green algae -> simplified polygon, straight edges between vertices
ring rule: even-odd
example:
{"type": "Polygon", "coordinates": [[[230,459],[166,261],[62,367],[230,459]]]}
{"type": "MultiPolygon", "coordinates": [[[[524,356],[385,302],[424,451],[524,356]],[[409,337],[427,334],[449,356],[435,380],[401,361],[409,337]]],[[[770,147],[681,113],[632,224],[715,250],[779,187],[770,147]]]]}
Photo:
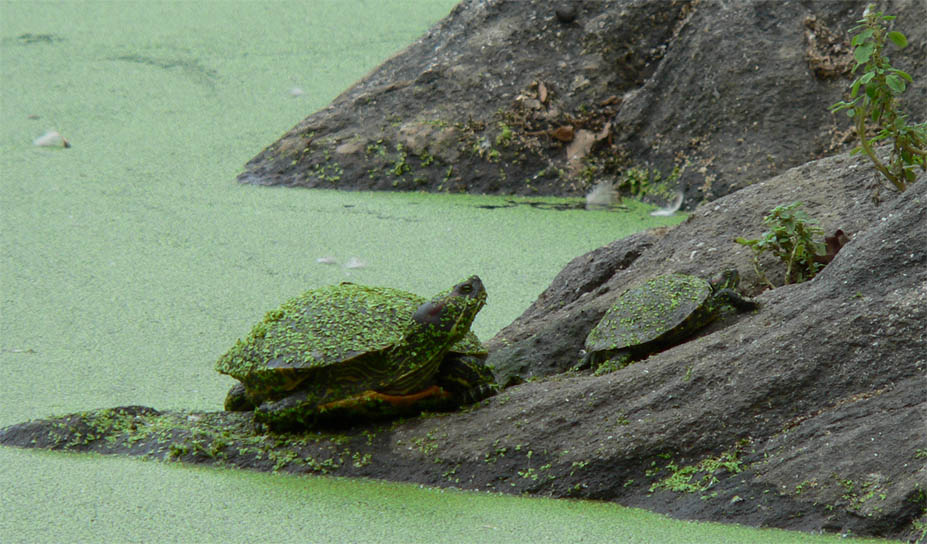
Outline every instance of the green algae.
{"type": "MultiPolygon", "coordinates": [[[[216,542],[418,542],[423,535],[433,542],[533,542],[539,544],[569,542],[618,542],[623,544],[712,542],[717,544],[748,542],[758,544],[847,542],[835,536],[798,534],[777,530],[758,530],[715,524],[678,522],[643,510],[621,508],[613,504],[543,499],[532,499],[371,481],[360,485],[346,478],[295,478],[282,474],[265,474],[86,455],[65,456],[41,451],[2,449],[0,481],[14,481],[16,466],[45,465],[48,472],[20,483],[17,492],[7,494],[0,517],[0,528],[16,542],[122,542],[206,540],[216,542]],[[56,489],[56,500],[36,501],[47,486],[56,489]],[[108,477],[100,479],[97,466],[104,461],[108,477]],[[106,497],[106,501],[93,501],[90,497],[106,497]],[[172,501],[163,501],[164,496],[177,497],[172,501]],[[177,481],[188,483],[179,489],[177,481]]],[[[885,541],[853,539],[860,544],[885,541]]]]}

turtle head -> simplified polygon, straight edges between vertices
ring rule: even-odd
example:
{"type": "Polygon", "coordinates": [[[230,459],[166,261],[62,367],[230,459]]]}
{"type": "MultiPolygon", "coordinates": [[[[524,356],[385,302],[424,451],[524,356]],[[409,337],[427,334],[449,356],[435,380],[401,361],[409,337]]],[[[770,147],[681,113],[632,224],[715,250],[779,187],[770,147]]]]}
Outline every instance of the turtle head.
{"type": "Polygon", "coordinates": [[[413,315],[413,320],[418,323],[446,333],[451,336],[463,336],[468,330],[476,315],[485,303],[487,295],[479,276],[472,276],[466,280],[454,286],[451,290],[440,293],[433,299],[421,305],[413,315]]]}
{"type": "Polygon", "coordinates": [[[710,282],[712,292],[716,293],[724,289],[735,289],[739,284],[739,272],[735,269],[729,269],[722,272],[720,276],[710,282]]]}

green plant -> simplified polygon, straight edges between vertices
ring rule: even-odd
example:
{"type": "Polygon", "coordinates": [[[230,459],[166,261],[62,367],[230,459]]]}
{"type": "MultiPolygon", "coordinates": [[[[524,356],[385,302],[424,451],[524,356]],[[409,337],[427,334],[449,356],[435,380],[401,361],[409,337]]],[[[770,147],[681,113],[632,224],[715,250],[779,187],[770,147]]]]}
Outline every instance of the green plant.
{"type": "Polygon", "coordinates": [[[657,169],[643,168],[635,166],[625,169],[616,185],[617,189],[623,193],[629,194],[633,197],[640,198],[648,195],[666,198],[671,198],[675,193],[678,180],[685,168],[676,165],[670,173],[664,178],[663,174],[657,169]]]}
{"type": "Polygon", "coordinates": [[[884,52],[887,39],[900,49],[907,45],[907,38],[900,32],[887,30],[885,24],[896,18],[874,10],[871,3],[864,12],[863,17],[851,31],[858,31],[851,40],[856,62],[854,72],[862,65],[866,71],[854,80],[850,89],[850,101],[840,101],[829,107],[832,112],[845,110],[854,121],[854,128],[861,143],[852,153],[865,152],[877,170],[900,191],[904,191],[909,183],[915,181],[917,168],[927,172],[927,122],[913,125],[907,125],[907,115],[897,110],[897,98],[905,91],[907,84],[914,81],[909,74],[892,66],[884,52]],[[893,147],[888,162],[883,164],[873,149],[873,144],[886,139],[892,139],[893,147]],[[867,121],[876,124],[879,131],[871,138],[867,136],[867,121]]]}
{"type": "MultiPolygon", "coordinates": [[[[738,458],[739,452],[735,450],[724,452],[716,458],[704,458],[696,464],[681,467],[672,461],[667,464],[665,468],[671,474],[665,478],[652,484],[648,490],[652,493],[658,489],[663,489],[681,493],[693,493],[706,491],[720,481],[718,475],[729,474],[738,474],[744,470],[742,463],[738,458]]],[[[711,494],[701,498],[712,498],[711,494]]]]}
{"type": "Polygon", "coordinates": [[[814,241],[814,236],[824,233],[813,220],[798,208],[803,204],[795,201],[793,204],[777,206],[762,220],[770,229],[758,239],[746,239],[742,237],[735,238],[736,243],[749,247],[753,250],[754,266],[757,276],[771,287],[775,287],[767,278],[759,263],[760,256],[768,250],[786,264],[785,283],[799,283],[811,279],[824,265],[816,257],[826,256],[826,247],[824,243],[814,241]]]}
{"type": "Polygon", "coordinates": [[[397,157],[393,164],[393,166],[390,171],[396,178],[411,170],[411,166],[406,162],[407,154],[402,143],[397,143],[395,149],[396,149],[397,157]]]}
{"type": "Polygon", "coordinates": [[[512,140],[513,136],[513,132],[511,128],[506,124],[502,122],[499,122],[498,125],[500,129],[500,133],[496,136],[496,144],[504,147],[508,147],[512,140]]]}

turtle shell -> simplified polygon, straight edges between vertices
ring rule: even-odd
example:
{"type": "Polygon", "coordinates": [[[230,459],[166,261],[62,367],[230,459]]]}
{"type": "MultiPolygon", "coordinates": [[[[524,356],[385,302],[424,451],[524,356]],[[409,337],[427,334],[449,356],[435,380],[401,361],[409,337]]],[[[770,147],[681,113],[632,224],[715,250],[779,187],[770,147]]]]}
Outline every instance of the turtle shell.
{"type": "MultiPolygon", "coordinates": [[[[288,388],[286,384],[301,372],[311,372],[328,367],[335,368],[341,363],[385,350],[399,342],[412,322],[412,317],[417,308],[428,300],[415,294],[387,287],[371,287],[347,283],[310,290],[286,302],[277,309],[267,313],[244,340],[240,340],[216,363],[216,370],[236,378],[250,388],[263,389],[288,388]]],[[[451,348],[451,352],[485,357],[486,350],[471,330],[451,348]]]]}
{"type": "Polygon", "coordinates": [[[682,329],[687,329],[692,316],[705,305],[712,293],[712,288],[708,281],[694,276],[672,274],[657,277],[622,294],[586,338],[585,347],[587,352],[613,351],[666,341],[682,329]]]}

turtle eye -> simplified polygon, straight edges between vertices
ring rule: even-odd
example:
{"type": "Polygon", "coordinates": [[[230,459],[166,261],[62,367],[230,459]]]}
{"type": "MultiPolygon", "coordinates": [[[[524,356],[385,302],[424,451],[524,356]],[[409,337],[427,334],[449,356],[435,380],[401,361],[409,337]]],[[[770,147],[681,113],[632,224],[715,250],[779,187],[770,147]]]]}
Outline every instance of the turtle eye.
{"type": "Polygon", "coordinates": [[[464,294],[466,294],[470,293],[473,289],[472,285],[468,283],[460,286],[460,292],[464,294]]]}

